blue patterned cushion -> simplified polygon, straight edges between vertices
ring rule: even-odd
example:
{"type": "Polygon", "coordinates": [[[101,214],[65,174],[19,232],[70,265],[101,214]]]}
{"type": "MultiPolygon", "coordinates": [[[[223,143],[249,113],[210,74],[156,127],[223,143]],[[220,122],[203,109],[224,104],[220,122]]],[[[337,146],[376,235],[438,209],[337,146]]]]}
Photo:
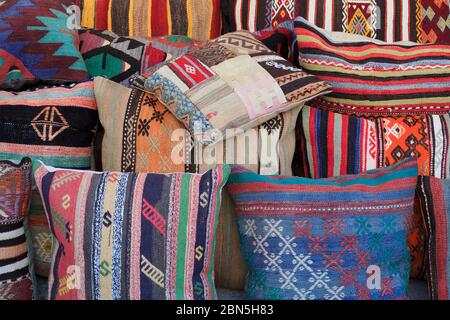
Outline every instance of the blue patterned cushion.
{"type": "Polygon", "coordinates": [[[235,202],[241,239],[241,247],[249,270],[246,286],[246,296],[251,299],[406,299],[411,259],[407,247],[408,224],[413,212],[414,193],[417,180],[417,161],[407,160],[394,166],[370,171],[365,174],[318,180],[294,177],[262,176],[237,166],[233,168],[228,188],[235,202]]]}

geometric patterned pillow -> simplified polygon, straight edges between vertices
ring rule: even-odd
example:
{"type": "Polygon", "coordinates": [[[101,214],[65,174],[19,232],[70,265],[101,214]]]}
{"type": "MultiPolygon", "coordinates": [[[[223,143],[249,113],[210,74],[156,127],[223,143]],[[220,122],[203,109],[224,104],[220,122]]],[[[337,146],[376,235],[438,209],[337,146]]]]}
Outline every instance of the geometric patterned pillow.
{"type": "Polygon", "coordinates": [[[31,278],[29,270],[28,250],[24,226],[24,219],[27,217],[30,203],[31,179],[31,159],[25,157],[18,165],[8,161],[0,161],[0,300],[31,300],[33,295],[31,278]]]}
{"type": "Polygon", "coordinates": [[[406,299],[409,280],[410,256],[407,247],[407,221],[412,217],[415,189],[417,182],[417,165],[415,160],[410,159],[388,167],[357,175],[315,180],[305,178],[278,176],[262,176],[239,167],[233,167],[227,186],[235,202],[243,253],[249,269],[246,286],[246,296],[251,299],[297,299],[301,300],[368,299],[406,299]]]}
{"type": "Polygon", "coordinates": [[[10,0],[1,2],[0,9],[0,89],[18,89],[26,83],[41,81],[56,83],[80,82],[89,79],[85,64],[78,49],[79,42],[78,33],[71,24],[73,15],[72,0],[10,0]]]}
{"type": "MultiPolygon", "coordinates": [[[[41,160],[55,166],[77,169],[91,169],[92,144],[98,117],[92,81],[82,83],[49,87],[44,87],[17,93],[0,91],[0,160],[8,160],[19,161],[24,157],[32,158],[34,167],[37,165],[36,160],[41,160]]],[[[34,268],[39,275],[47,276],[50,267],[51,237],[48,225],[39,195],[33,182],[29,225],[32,236],[35,254],[34,268]]]]}
{"type": "Polygon", "coordinates": [[[102,172],[56,169],[41,164],[35,172],[35,178],[42,197],[53,235],[56,239],[52,260],[52,270],[49,280],[49,299],[68,300],[129,300],[194,299],[199,300],[216,299],[214,280],[214,257],[215,235],[221,199],[221,191],[228,178],[230,170],[228,166],[218,166],[202,175],[179,173],[169,174],[102,172]]]}

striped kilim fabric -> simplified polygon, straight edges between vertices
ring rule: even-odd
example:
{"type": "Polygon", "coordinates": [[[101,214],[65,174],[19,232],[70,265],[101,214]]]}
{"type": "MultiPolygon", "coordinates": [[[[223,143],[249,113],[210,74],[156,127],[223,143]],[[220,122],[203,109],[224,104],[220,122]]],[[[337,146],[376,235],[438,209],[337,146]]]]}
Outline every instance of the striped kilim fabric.
{"type": "Polygon", "coordinates": [[[41,164],[36,171],[35,177],[42,196],[52,232],[56,240],[53,255],[52,271],[49,280],[49,298],[69,300],[105,300],[212,299],[217,298],[214,283],[214,257],[215,235],[221,200],[222,187],[226,183],[230,170],[228,166],[219,166],[202,175],[190,174],[143,174],[112,172],[75,171],[49,168],[41,164]]]}
{"type": "Polygon", "coordinates": [[[446,179],[440,179],[433,177],[424,177],[419,177],[418,190],[420,205],[423,215],[423,219],[426,226],[427,234],[427,276],[429,291],[432,299],[439,300],[449,300],[450,280],[450,256],[449,252],[450,218],[450,180],[446,179]]]}
{"type": "Polygon", "coordinates": [[[148,37],[172,35],[184,35],[196,40],[202,41],[218,37],[221,31],[221,24],[220,1],[215,0],[106,0],[76,0],[81,9],[81,23],[83,27],[104,30],[110,30],[122,36],[137,36],[148,37]]]}
{"type": "Polygon", "coordinates": [[[353,35],[330,33],[313,25],[301,18],[297,18],[294,25],[300,54],[300,65],[305,71],[315,75],[327,82],[333,87],[333,92],[326,97],[319,99],[316,105],[321,108],[367,116],[379,116],[397,114],[424,113],[445,113],[450,111],[450,46],[440,45],[394,44],[383,43],[353,35]]]}
{"type": "Polygon", "coordinates": [[[28,250],[24,227],[24,220],[28,213],[30,201],[31,181],[31,160],[25,157],[18,165],[8,161],[0,161],[0,300],[31,300],[32,296],[32,285],[29,270],[28,250]]]}
{"type": "Polygon", "coordinates": [[[409,159],[393,166],[379,169],[358,175],[318,180],[304,178],[277,176],[262,176],[239,167],[233,167],[227,187],[236,205],[242,250],[249,269],[246,286],[246,297],[252,299],[402,299],[406,297],[409,279],[410,259],[407,247],[407,223],[413,212],[414,194],[417,181],[417,161],[409,159]]]}
{"type": "MultiPolygon", "coordinates": [[[[65,168],[84,169],[91,169],[92,143],[98,117],[92,81],[66,86],[47,87],[18,93],[0,91],[0,160],[9,160],[19,161],[25,156],[30,157],[33,161],[42,160],[52,165],[65,168]]],[[[35,263],[35,270],[39,275],[47,276],[50,266],[51,237],[40,197],[34,185],[33,188],[29,224],[33,239],[35,263]]]]}

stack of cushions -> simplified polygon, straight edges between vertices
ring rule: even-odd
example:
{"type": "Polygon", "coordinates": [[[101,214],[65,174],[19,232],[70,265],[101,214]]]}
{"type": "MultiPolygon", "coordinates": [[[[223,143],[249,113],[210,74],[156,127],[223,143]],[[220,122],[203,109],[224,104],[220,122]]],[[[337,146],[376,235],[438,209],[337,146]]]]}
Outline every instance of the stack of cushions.
{"type": "Polygon", "coordinates": [[[30,203],[31,179],[31,160],[25,157],[18,165],[9,161],[0,161],[0,300],[31,300],[33,293],[31,276],[29,270],[28,248],[25,234],[24,221],[28,215],[28,211],[30,203]]]}
{"type": "Polygon", "coordinates": [[[18,89],[24,85],[42,80],[58,83],[65,82],[79,82],[87,79],[88,75],[85,64],[78,49],[79,40],[77,30],[70,27],[72,13],[71,8],[73,1],[69,0],[50,0],[46,1],[38,0],[31,1],[25,0],[14,0],[10,1],[4,1],[0,7],[0,89],[18,89]]]}
{"type": "Polygon", "coordinates": [[[417,182],[417,165],[415,160],[410,159],[390,167],[375,170],[359,175],[317,180],[303,178],[276,176],[262,176],[239,167],[234,166],[227,187],[236,205],[243,254],[249,268],[246,285],[246,296],[251,299],[300,299],[304,300],[327,299],[405,299],[409,281],[410,257],[407,247],[407,221],[412,217],[415,189],[417,182]]]}
{"type": "Polygon", "coordinates": [[[218,167],[202,175],[188,174],[142,174],[111,172],[94,172],[52,169],[41,164],[36,171],[35,176],[56,242],[53,254],[52,270],[49,280],[49,298],[54,299],[114,299],[202,299],[212,299],[216,297],[213,273],[214,269],[214,240],[221,199],[221,190],[229,176],[229,166],[218,167]]]}
{"type": "Polygon", "coordinates": [[[419,0],[405,0],[399,1],[385,0],[272,0],[252,1],[248,0],[228,0],[222,1],[223,21],[223,27],[225,32],[243,29],[254,31],[277,26],[281,23],[299,16],[304,18],[316,25],[330,31],[338,31],[360,35],[390,42],[399,41],[411,41],[421,43],[450,43],[450,24],[448,18],[450,6],[449,1],[419,0]]]}

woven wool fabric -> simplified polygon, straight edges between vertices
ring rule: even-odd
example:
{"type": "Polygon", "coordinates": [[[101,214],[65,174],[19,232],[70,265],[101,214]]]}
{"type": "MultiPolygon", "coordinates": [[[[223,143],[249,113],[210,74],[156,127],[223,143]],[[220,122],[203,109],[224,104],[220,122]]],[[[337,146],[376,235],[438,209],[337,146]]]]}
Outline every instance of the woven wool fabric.
{"type": "Polygon", "coordinates": [[[220,4],[220,0],[132,0],[128,1],[118,0],[78,0],[81,10],[82,17],[81,22],[83,27],[104,30],[110,30],[122,36],[139,36],[148,37],[172,35],[184,35],[196,40],[202,41],[214,38],[220,36],[221,21],[220,4]]]}
{"type": "Polygon", "coordinates": [[[84,29],[79,31],[80,39],[80,49],[86,64],[88,71],[91,77],[101,76],[120,83],[125,86],[130,86],[129,79],[135,75],[148,73],[150,69],[163,62],[170,59],[175,56],[179,56],[183,54],[196,42],[184,36],[172,36],[148,38],[134,37],[121,37],[110,31],[97,30],[91,29],[84,29]]]}
{"type": "Polygon", "coordinates": [[[28,82],[45,81],[50,81],[54,83],[71,82],[78,82],[87,80],[88,76],[87,70],[78,48],[78,33],[70,23],[73,19],[71,6],[74,1],[66,0],[7,0],[0,5],[0,89],[17,89],[28,82]]]}
{"type": "Polygon", "coordinates": [[[243,253],[249,269],[246,286],[246,296],[251,299],[326,299],[406,299],[409,276],[410,259],[407,247],[407,221],[412,217],[414,193],[417,181],[417,166],[415,160],[408,160],[393,166],[372,171],[359,175],[319,180],[279,176],[262,176],[239,167],[233,167],[227,188],[235,201],[243,253]]]}
{"type": "Polygon", "coordinates": [[[25,234],[24,225],[24,220],[27,216],[30,202],[31,180],[31,159],[25,158],[18,164],[7,161],[0,161],[0,300],[31,300],[33,295],[31,278],[29,269],[28,250],[25,234]]]}
{"type": "MultiPolygon", "coordinates": [[[[349,174],[357,174],[368,170],[390,165],[410,157],[417,157],[419,174],[444,178],[449,177],[449,140],[450,118],[449,114],[441,115],[412,115],[384,118],[373,121],[362,118],[335,113],[311,107],[305,106],[300,113],[297,123],[296,132],[296,149],[293,162],[293,175],[315,178],[325,178],[349,174]]],[[[416,208],[408,243],[413,260],[412,265],[411,276],[415,278],[423,278],[425,274],[425,232],[420,210],[416,208]]]]}
{"type": "Polygon", "coordinates": [[[81,300],[198,299],[216,299],[214,282],[214,257],[215,235],[223,185],[226,183],[230,170],[228,166],[219,166],[202,175],[178,173],[172,174],[144,174],[112,172],[95,172],[55,169],[40,165],[34,174],[42,197],[53,234],[56,239],[51,274],[49,281],[49,299],[81,300]]]}
{"type": "Polygon", "coordinates": [[[327,84],[293,66],[280,56],[272,52],[248,32],[237,32],[225,35],[195,48],[187,54],[168,62],[145,80],[145,90],[155,93],[159,99],[195,136],[197,140],[204,144],[214,144],[226,137],[232,137],[241,132],[265,122],[278,114],[300,106],[306,101],[331,91],[327,84]]]}
{"type": "Polygon", "coordinates": [[[422,43],[450,43],[450,37],[449,2],[445,0],[286,0],[282,1],[274,0],[228,0],[222,2],[224,31],[229,32],[242,29],[254,31],[278,25],[287,20],[300,16],[314,24],[329,31],[337,31],[361,35],[390,42],[397,41],[410,41],[422,43]]]}
{"type": "Polygon", "coordinates": [[[300,65],[306,71],[329,83],[333,88],[333,92],[316,103],[319,107],[342,112],[372,117],[396,114],[429,113],[447,113],[450,109],[450,46],[442,45],[388,44],[353,35],[348,35],[341,33],[330,33],[314,26],[302,18],[297,18],[295,22],[295,29],[300,56],[300,65]]]}
{"type": "Polygon", "coordinates": [[[426,177],[420,176],[418,184],[418,191],[423,218],[426,227],[427,235],[427,273],[429,292],[432,299],[439,300],[449,300],[450,277],[449,258],[449,229],[450,209],[449,205],[450,195],[450,181],[433,177],[426,177]]]}
{"type": "MultiPolygon", "coordinates": [[[[11,160],[20,161],[25,155],[34,160],[42,160],[52,165],[66,168],[87,169],[91,168],[92,143],[98,117],[96,103],[93,88],[93,81],[64,86],[47,87],[18,93],[0,91],[0,160],[11,160]]],[[[36,273],[47,277],[50,266],[51,237],[40,198],[34,185],[32,196],[29,225],[33,240],[36,273]]]]}

